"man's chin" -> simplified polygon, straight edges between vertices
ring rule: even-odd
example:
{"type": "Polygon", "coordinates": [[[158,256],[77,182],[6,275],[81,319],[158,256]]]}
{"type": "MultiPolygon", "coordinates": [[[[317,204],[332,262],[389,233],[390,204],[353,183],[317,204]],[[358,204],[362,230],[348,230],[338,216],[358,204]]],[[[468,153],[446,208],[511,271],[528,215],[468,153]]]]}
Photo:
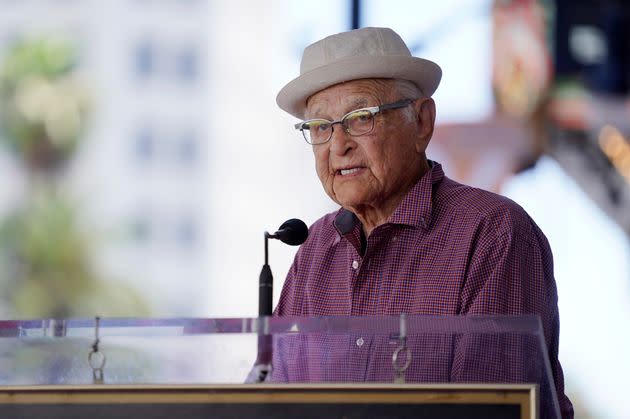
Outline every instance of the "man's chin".
{"type": "Polygon", "coordinates": [[[359,199],[353,199],[348,198],[344,199],[340,199],[338,202],[342,207],[356,213],[360,208],[365,207],[364,201],[359,199]]]}
{"type": "Polygon", "coordinates": [[[339,187],[334,188],[335,196],[335,201],[345,208],[350,210],[364,207],[369,205],[373,196],[369,192],[371,191],[361,187],[362,185],[356,183],[352,185],[349,184],[345,185],[335,185],[339,187]]]}

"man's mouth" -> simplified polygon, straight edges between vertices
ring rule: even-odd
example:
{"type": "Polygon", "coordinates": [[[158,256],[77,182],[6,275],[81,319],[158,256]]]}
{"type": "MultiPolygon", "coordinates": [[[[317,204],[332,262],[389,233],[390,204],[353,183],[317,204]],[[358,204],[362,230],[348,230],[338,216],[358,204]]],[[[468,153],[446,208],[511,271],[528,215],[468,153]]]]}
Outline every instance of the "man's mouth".
{"type": "Polygon", "coordinates": [[[355,167],[351,168],[343,169],[338,170],[338,174],[339,174],[342,176],[353,174],[361,170],[363,168],[361,167],[355,167]]]}

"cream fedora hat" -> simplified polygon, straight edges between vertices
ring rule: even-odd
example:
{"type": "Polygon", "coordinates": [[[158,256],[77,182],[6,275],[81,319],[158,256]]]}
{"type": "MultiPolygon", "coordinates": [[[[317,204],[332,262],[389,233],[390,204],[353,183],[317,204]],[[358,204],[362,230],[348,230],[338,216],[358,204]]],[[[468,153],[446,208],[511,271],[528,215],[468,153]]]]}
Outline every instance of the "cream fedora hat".
{"type": "Polygon", "coordinates": [[[276,99],[278,107],[303,120],[307,99],[312,95],[326,88],[339,83],[363,78],[389,78],[409,80],[417,85],[425,96],[431,96],[438,87],[442,73],[441,68],[434,62],[412,56],[408,48],[400,36],[390,28],[362,28],[329,36],[306,47],[303,54],[300,69],[300,76],[285,85],[278,94],[276,99]]]}

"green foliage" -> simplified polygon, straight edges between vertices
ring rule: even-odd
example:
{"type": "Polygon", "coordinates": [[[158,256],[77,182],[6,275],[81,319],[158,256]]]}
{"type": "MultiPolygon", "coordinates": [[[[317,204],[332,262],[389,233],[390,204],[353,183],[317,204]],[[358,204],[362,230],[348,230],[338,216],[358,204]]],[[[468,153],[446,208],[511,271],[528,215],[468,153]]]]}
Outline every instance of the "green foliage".
{"type": "Polygon", "coordinates": [[[114,316],[147,315],[149,310],[137,293],[118,281],[107,282],[96,279],[90,267],[90,243],[76,225],[77,216],[72,206],[49,188],[35,196],[25,206],[8,217],[0,226],[0,260],[3,267],[0,279],[0,292],[4,298],[11,301],[17,314],[24,317],[67,317],[71,316],[90,317],[96,315],[114,316]]]}
{"type": "Polygon", "coordinates": [[[49,38],[23,40],[16,43],[4,61],[0,77],[1,93],[6,93],[15,89],[19,82],[32,76],[38,76],[50,79],[54,79],[70,72],[76,64],[75,48],[70,41],[60,38],[49,38]]]}
{"type": "Polygon", "coordinates": [[[76,63],[76,49],[70,41],[59,38],[40,38],[20,41],[11,48],[0,68],[0,122],[4,134],[2,138],[27,164],[33,170],[48,170],[56,168],[72,154],[85,127],[86,114],[89,107],[89,99],[85,89],[73,74],[76,63]]]}
{"type": "Polygon", "coordinates": [[[77,225],[80,218],[71,202],[59,193],[58,168],[71,157],[84,130],[86,116],[89,106],[88,94],[73,73],[77,64],[76,49],[72,42],[61,38],[40,38],[25,40],[14,44],[0,65],[0,122],[3,133],[0,138],[22,161],[29,174],[30,184],[29,196],[21,207],[0,223],[0,309],[19,317],[46,317],[141,316],[149,314],[149,309],[137,292],[121,282],[102,280],[92,269],[91,255],[94,250],[90,239],[77,225]]]}

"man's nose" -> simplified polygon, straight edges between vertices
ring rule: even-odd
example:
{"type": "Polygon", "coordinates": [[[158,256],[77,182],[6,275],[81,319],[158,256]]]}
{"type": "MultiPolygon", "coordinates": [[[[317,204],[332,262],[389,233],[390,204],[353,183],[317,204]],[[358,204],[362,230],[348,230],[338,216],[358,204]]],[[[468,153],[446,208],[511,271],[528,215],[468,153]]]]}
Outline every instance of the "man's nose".
{"type": "Polygon", "coordinates": [[[333,130],[330,141],[330,149],[332,153],[340,155],[344,155],[356,145],[352,136],[350,136],[344,126],[339,122],[332,125],[331,128],[333,130]]]}

